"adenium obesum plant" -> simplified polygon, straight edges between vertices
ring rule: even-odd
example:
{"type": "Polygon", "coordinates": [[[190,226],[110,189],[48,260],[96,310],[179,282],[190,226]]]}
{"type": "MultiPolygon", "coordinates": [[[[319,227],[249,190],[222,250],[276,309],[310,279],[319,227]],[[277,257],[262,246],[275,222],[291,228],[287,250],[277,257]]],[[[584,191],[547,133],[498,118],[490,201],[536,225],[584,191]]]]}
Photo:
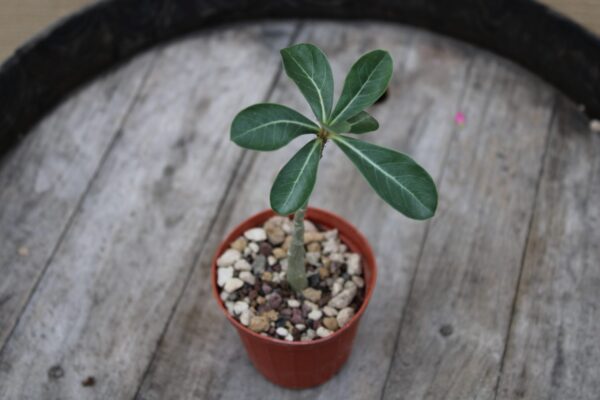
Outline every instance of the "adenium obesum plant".
{"type": "Polygon", "coordinates": [[[281,51],[283,66],[287,74],[296,84],[308,102],[317,119],[316,123],[294,110],[283,105],[267,103],[255,104],[243,110],[234,118],[231,128],[231,140],[240,146],[251,150],[270,151],[281,148],[300,135],[311,134],[317,136],[299,150],[280,171],[275,180],[270,193],[271,208],[281,216],[295,213],[293,239],[289,248],[287,279],[293,289],[300,292],[307,286],[304,240],[304,217],[308,201],[315,184],[319,162],[326,144],[330,140],[335,143],[360,171],[377,194],[395,209],[410,218],[421,220],[433,217],[437,206],[437,192],[434,182],[428,173],[407,155],[344,135],[341,133],[362,134],[376,130],[379,126],[378,122],[364,110],[375,103],[385,92],[391,78],[393,69],[392,60],[388,52],[381,50],[372,51],[359,58],[348,73],[339,99],[333,108],[333,79],[331,67],[324,53],[313,44],[298,44],[281,51]]]}

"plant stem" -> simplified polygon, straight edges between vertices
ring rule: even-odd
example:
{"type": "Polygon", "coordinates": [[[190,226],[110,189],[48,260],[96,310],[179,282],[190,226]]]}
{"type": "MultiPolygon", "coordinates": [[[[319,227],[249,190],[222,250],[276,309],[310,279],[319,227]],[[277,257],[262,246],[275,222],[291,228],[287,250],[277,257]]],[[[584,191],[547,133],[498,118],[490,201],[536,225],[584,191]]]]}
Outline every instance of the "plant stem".
{"type": "Polygon", "coordinates": [[[308,283],[306,275],[305,260],[304,235],[304,219],[307,206],[307,203],[295,213],[293,223],[293,233],[292,242],[289,248],[288,255],[288,261],[287,280],[294,291],[300,292],[307,287],[308,283]]]}

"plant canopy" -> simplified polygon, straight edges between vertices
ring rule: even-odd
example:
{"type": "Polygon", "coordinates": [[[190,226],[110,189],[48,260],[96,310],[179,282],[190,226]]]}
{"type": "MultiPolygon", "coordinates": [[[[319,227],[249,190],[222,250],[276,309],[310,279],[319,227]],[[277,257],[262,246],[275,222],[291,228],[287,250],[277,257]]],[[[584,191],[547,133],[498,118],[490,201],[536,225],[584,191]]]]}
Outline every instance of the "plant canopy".
{"type": "Polygon", "coordinates": [[[379,123],[365,110],[376,102],[385,92],[392,77],[393,63],[390,54],[383,50],[375,50],[361,56],[352,66],[345,80],[340,97],[334,107],[333,91],[334,87],[332,70],[325,54],[317,47],[311,44],[298,44],[281,50],[284,70],[305,97],[316,118],[316,123],[293,109],[278,104],[262,103],[253,105],[238,113],[231,126],[231,140],[240,146],[252,150],[269,151],[281,148],[299,136],[307,134],[316,136],[298,151],[281,170],[275,180],[270,193],[270,203],[273,210],[282,216],[296,213],[294,238],[299,242],[290,248],[288,280],[296,290],[302,290],[305,281],[304,264],[304,249],[302,244],[303,226],[302,222],[307,204],[316,182],[318,167],[326,143],[329,139],[336,144],[357,168],[377,194],[392,207],[409,218],[423,220],[432,217],[436,211],[438,198],[435,183],[429,174],[410,157],[399,152],[351,137],[345,134],[362,134],[378,130],[379,123]]]}

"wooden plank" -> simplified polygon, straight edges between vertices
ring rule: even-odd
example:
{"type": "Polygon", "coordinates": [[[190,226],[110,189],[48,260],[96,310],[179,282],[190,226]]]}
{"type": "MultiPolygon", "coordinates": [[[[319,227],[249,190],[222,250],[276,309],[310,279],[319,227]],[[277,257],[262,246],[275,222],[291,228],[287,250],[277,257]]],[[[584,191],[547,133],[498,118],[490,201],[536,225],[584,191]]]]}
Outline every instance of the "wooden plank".
{"type": "MultiPolygon", "coordinates": [[[[335,211],[354,223],[367,235],[375,249],[379,261],[380,277],[375,295],[363,320],[351,359],[338,376],[326,384],[312,390],[290,391],[271,385],[250,365],[238,337],[212,299],[207,275],[213,250],[229,228],[257,211],[268,207],[268,194],[275,175],[285,162],[307,140],[299,140],[287,148],[271,153],[252,153],[252,158],[241,168],[243,172],[234,183],[231,193],[196,268],[137,399],[193,398],[210,399],[333,399],[362,399],[379,398],[393,349],[393,342],[416,263],[426,225],[406,219],[393,211],[375,195],[351,164],[333,144],[328,144],[320,168],[318,181],[311,204],[335,211]]],[[[448,144],[455,128],[452,119],[462,94],[474,49],[424,32],[390,25],[362,23],[344,24],[310,22],[304,28],[297,42],[308,41],[321,46],[330,57],[338,91],[347,70],[360,54],[377,47],[389,49],[397,64],[388,100],[372,110],[382,125],[381,131],[363,138],[409,152],[436,175],[440,175],[448,144]]],[[[310,115],[310,110],[296,88],[286,78],[275,89],[274,100],[299,109],[310,115]]]]}
{"type": "Polygon", "coordinates": [[[554,90],[514,65],[491,57],[482,57],[473,68],[473,78],[463,104],[466,124],[452,143],[439,190],[440,196],[438,215],[431,222],[399,333],[393,363],[383,395],[383,399],[492,399],[494,395],[522,259],[555,98],[554,90]],[[482,100],[477,89],[481,85],[486,86],[486,96],[482,100]],[[477,98],[472,98],[472,90],[476,90],[477,98]]]}
{"type": "Polygon", "coordinates": [[[133,396],[187,278],[229,184],[229,178],[238,167],[242,151],[228,143],[227,129],[234,114],[243,104],[260,101],[269,90],[279,68],[277,50],[287,44],[294,28],[292,23],[269,25],[238,26],[190,38],[166,48],[150,74],[135,106],[128,118],[119,141],[109,154],[45,275],[0,359],[0,398],[71,398],[128,399],[133,396]],[[85,387],[81,382],[89,375],[95,378],[95,387],[85,387]]]}
{"type": "Polygon", "coordinates": [[[559,106],[552,134],[527,247],[522,275],[498,398],[503,399],[598,399],[600,392],[600,342],[597,335],[600,330],[600,268],[599,232],[600,212],[597,200],[600,196],[600,135],[589,132],[587,120],[565,100],[559,106]]]}
{"type": "Polygon", "coordinates": [[[0,257],[0,348],[2,348],[37,283],[51,259],[61,237],[71,222],[71,218],[104,156],[120,131],[142,82],[155,56],[151,54],[140,57],[127,66],[96,81],[60,106],[56,111],[39,124],[35,131],[28,135],[17,149],[2,160],[0,171],[0,257]]]}

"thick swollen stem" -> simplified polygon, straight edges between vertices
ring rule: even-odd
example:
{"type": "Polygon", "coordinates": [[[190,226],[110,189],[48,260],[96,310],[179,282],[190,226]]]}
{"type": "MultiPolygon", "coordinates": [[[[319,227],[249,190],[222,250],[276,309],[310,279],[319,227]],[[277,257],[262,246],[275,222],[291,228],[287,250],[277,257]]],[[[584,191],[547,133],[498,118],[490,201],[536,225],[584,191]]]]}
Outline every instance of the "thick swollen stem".
{"type": "Polygon", "coordinates": [[[300,292],[307,287],[308,283],[306,274],[305,261],[304,234],[304,218],[307,206],[306,203],[302,208],[297,211],[294,216],[293,227],[293,235],[291,244],[289,248],[288,257],[288,261],[287,280],[294,291],[300,292]]]}

